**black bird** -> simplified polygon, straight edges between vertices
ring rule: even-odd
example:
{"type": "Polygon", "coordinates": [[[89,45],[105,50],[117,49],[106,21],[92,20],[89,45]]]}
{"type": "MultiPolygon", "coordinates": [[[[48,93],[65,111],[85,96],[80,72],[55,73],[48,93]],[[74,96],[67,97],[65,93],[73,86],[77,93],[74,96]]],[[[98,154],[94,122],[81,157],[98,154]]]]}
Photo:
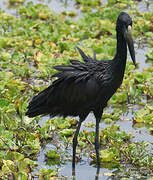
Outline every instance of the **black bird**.
{"type": "Polygon", "coordinates": [[[129,49],[131,57],[133,61],[134,65],[136,65],[135,58],[135,54],[132,36],[131,29],[132,25],[132,21],[129,15],[125,12],[121,12],[117,20],[116,26],[117,36],[117,52],[115,56],[112,60],[107,60],[97,61],[95,54],[93,58],[84,54],[84,53],[81,49],[77,47],[77,48],[83,59],[85,63],[75,60],[70,60],[71,65],[62,65],[54,66],[55,69],[59,71],[52,76],[57,78],[49,87],[41,92],[36,96],[32,100],[29,104],[28,109],[26,113],[27,116],[32,117],[39,115],[43,115],[50,114],[51,117],[56,116],[79,116],[79,120],[78,124],[73,140],[73,155],[72,168],[75,169],[75,157],[76,153],[77,139],[81,125],[87,116],[91,111],[94,113],[96,120],[95,148],[98,166],[100,166],[99,149],[99,123],[103,113],[103,109],[107,106],[108,101],[120,86],[123,80],[126,63],[127,55],[127,44],[129,49]]]}

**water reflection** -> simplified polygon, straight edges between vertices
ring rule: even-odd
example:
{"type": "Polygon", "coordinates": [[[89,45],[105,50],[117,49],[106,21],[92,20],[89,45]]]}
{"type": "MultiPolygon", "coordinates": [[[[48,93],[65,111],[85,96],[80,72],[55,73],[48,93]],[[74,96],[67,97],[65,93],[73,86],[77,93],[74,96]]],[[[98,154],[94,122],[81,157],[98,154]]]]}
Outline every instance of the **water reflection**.
{"type": "Polygon", "coordinates": [[[100,167],[97,167],[97,172],[96,173],[95,180],[98,180],[99,179],[100,171],[100,167]]]}
{"type": "MultiPolygon", "coordinates": [[[[100,172],[100,167],[98,165],[95,177],[95,180],[99,180],[100,172]]],[[[75,169],[72,169],[72,180],[76,180],[76,174],[75,169]]]]}

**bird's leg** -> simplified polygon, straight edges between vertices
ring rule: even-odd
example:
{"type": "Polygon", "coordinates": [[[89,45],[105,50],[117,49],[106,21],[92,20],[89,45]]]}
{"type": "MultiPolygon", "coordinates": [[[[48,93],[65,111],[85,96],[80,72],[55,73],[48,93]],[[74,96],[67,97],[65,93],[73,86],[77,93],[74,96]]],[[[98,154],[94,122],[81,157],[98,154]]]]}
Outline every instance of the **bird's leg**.
{"type": "MultiPolygon", "coordinates": [[[[75,161],[76,151],[76,147],[78,142],[77,139],[80,129],[82,123],[84,119],[82,120],[80,119],[76,130],[75,134],[73,138],[73,154],[72,167],[72,171],[74,171],[75,173],[75,161]]],[[[74,172],[72,172],[72,173],[73,173],[74,172]]]]}
{"type": "Polygon", "coordinates": [[[95,148],[97,160],[97,164],[99,168],[100,167],[100,163],[99,150],[99,125],[102,114],[103,113],[98,113],[98,116],[95,112],[96,122],[96,128],[95,141],[95,148]]]}
{"type": "Polygon", "coordinates": [[[96,176],[95,175],[95,180],[98,180],[99,179],[100,167],[101,166],[97,167],[96,176]]]}
{"type": "Polygon", "coordinates": [[[96,128],[95,141],[95,150],[96,152],[97,162],[98,168],[100,166],[100,162],[99,151],[99,119],[96,119],[96,128]]]}

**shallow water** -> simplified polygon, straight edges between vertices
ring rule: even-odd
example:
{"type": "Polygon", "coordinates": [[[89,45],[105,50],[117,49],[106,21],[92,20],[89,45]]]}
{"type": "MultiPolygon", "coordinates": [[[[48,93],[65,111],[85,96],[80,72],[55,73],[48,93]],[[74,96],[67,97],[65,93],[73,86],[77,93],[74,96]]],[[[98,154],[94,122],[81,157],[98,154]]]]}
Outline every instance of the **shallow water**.
{"type": "MultiPolygon", "coordinates": [[[[32,1],[35,5],[36,4],[40,3],[48,6],[53,11],[57,13],[61,13],[63,11],[69,12],[72,11],[77,12],[79,18],[83,16],[80,9],[77,9],[75,5],[75,0],[34,0],[32,1]]],[[[142,0],[141,2],[137,2],[138,4],[138,8],[139,12],[151,12],[153,7],[153,3],[152,0],[142,0]]],[[[7,13],[14,15],[16,15],[17,10],[15,9],[17,8],[9,6],[9,4],[7,0],[1,0],[0,3],[0,8],[4,10],[7,13]]],[[[101,3],[102,5],[107,3],[107,0],[102,0],[101,3]]],[[[32,0],[26,0],[24,4],[26,4],[32,0]]]]}
{"type": "MultiPolygon", "coordinates": [[[[134,136],[132,139],[133,142],[140,141],[144,141],[152,143],[152,137],[153,136],[148,133],[148,129],[144,126],[140,128],[136,128],[131,120],[133,116],[133,112],[141,107],[136,105],[135,106],[129,107],[126,113],[123,114],[121,119],[123,119],[124,120],[120,120],[115,123],[116,125],[120,125],[120,130],[125,132],[130,133],[134,136]]],[[[84,180],[85,176],[87,180],[92,180],[95,178],[96,174],[97,168],[92,165],[90,165],[90,159],[89,155],[86,156],[82,156],[81,162],[76,163],[76,180],[84,180]]],[[[65,177],[69,177],[69,179],[72,175],[72,167],[71,169],[72,164],[71,161],[59,167],[59,171],[58,175],[61,177],[63,176],[65,177]]],[[[38,162],[39,166],[36,168],[39,169],[45,166],[47,168],[51,168],[50,166],[46,165],[44,153],[46,152],[46,150],[56,149],[53,145],[49,144],[45,147],[45,151],[41,149],[40,155],[38,158],[38,162]]],[[[83,123],[80,131],[84,130],[93,131],[96,129],[94,128],[88,128],[84,126],[84,123],[89,122],[94,122],[95,124],[95,118],[93,114],[91,112],[83,123]]],[[[109,176],[105,176],[106,173],[112,173],[116,171],[116,169],[110,170],[107,168],[102,168],[100,169],[99,180],[102,179],[104,180],[109,178],[107,177],[109,176]]],[[[40,121],[40,125],[41,125],[47,120],[51,118],[48,116],[42,117],[42,121],[40,121]]],[[[100,124],[100,129],[104,129],[110,125],[106,125],[103,121],[100,124]]],[[[71,147],[68,151],[69,156],[73,157],[72,156],[72,149],[71,147]]],[[[111,111],[114,109],[108,108],[107,107],[106,111],[111,111]]],[[[152,148],[151,146],[150,149],[152,148]]]]}
{"type": "MultiPolygon", "coordinates": [[[[78,18],[82,17],[83,16],[80,10],[75,7],[75,1],[73,0],[32,0],[33,4],[37,4],[40,3],[48,6],[53,12],[60,13],[64,11],[68,12],[73,11],[77,13],[78,14],[78,18]]],[[[4,0],[1,0],[0,3],[0,8],[4,10],[5,12],[16,16],[17,14],[17,9],[13,7],[9,7],[8,1],[4,0]]],[[[31,0],[26,0],[24,4],[28,4],[26,3],[31,2],[31,0]]]]}
{"type": "MultiPolygon", "coordinates": [[[[145,127],[137,128],[133,126],[133,122],[131,120],[133,115],[133,111],[140,107],[134,106],[136,107],[132,106],[132,108],[129,107],[127,112],[122,115],[125,120],[120,120],[115,124],[120,125],[120,127],[121,131],[125,131],[131,133],[136,136],[131,140],[136,141],[143,141],[152,142],[152,136],[148,133],[148,129],[145,127]]],[[[77,12],[78,15],[77,18],[81,18],[83,15],[80,10],[81,9],[76,9],[75,5],[74,0],[62,0],[54,0],[50,1],[46,0],[43,1],[36,0],[32,1],[36,4],[36,3],[40,3],[48,5],[51,9],[53,11],[57,13],[64,11],[68,12],[73,11],[77,12]]],[[[76,179],[78,180],[82,180],[86,179],[91,180],[95,179],[97,169],[94,167],[90,165],[90,162],[88,158],[83,156],[81,162],[77,163],[76,166],[76,179]]],[[[136,59],[139,64],[139,66],[138,70],[142,71],[144,69],[152,65],[150,64],[152,63],[146,63],[146,58],[145,54],[149,53],[148,52],[148,50],[147,43],[143,48],[136,45],[136,59]]],[[[47,144],[45,150],[42,149],[38,158],[37,164],[38,162],[39,166],[33,171],[36,172],[41,168],[45,166],[47,168],[51,168],[50,166],[46,165],[45,159],[45,155],[46,150],[54,149],[54,146],[51,144],[47,144]]],[[[69,177],[67,178],[70,179],[72,173],[71,172],[71,161],[59,167],[59,176],[69,177]]],[[[16,10],[15,8],[8,8],[8,4],[6,0],[1,0],[0,3],[0,7],[7,13],[11,14],[15,16],[17,15],[16,10]]],[[[149,11],[147,10],[151,11],[153,3],[152,4],[149,8],[148,10],[147,8],[147,4],[143,1],[139,3],[138,8],[140,12],[149,11]]],[[[103,175],[106,173],[110,173],[116,170],[114,168],[112,171],[105,168],[101,168],[100,171],[100,175],[99,179],[104,179],[102,180],[108,179],[108,177],[103,175]]],[[[95,119],[92,113],[90,113],[85,122],[95,122],[95,119]]],[[[43,117],[41,121],[40,120],[40,125],[44,123],[49,117],[48,116],[44,117],[43,117]]],[[[100,124],[100,129],[103,129],[109,126],[102,122],[100,124]]],[[[86,129],[90,130],[94,130],[94,128],[87,128],[83,126],[82,125],[81,130],[86,129]]],[[[70,156],[72,155],[72,151],[71,147],[68,151],[68,152],[70,156]]],[[[31,0],[26,0],[25,4],[29,2],[31,0]]],[[[108,2],[106,0],[102,2],[104,3],[108,2]]],[[[130,60],[130,58],[128,55],[128,59],[130,60]]]]}

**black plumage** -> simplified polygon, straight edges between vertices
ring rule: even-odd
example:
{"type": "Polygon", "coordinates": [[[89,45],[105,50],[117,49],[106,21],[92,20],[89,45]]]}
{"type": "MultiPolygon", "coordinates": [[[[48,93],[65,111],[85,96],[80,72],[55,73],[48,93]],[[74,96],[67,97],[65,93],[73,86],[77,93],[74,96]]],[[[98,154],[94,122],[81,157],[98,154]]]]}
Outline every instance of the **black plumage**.
{"type": "Polygon", "coordinates": [[[36,96],[32,100],[29,104],[28,109],[26,113],[29,117],[33,117],[39,115],[44,115],[49,114],[53,117],[54,116],[79,116],[80,119],[78,125],[76,132],[73,139],[73,158],[72,167],[75,168],[75,158],[77,142],[77,137],[82,123],[91,111],[94,113],[96,120],[95,150],[96,150],[97,162],[98,166],[100,165],[99,150],[99,123],[102,116],[103,110],[106,106],[108,101],[120,86],[123,80],[126,63],[127,55],[127,45],[128,45],[131,57],[135,65],[135,55],[132,37],[131,31],[132,21],[130,17],[127,13],[123,12],[119,15],[116,25],[117,37],[117,52],[113,60],[107,60],[97,61],[94,53],[94,59],[84,54],[84,53],[81,49],[77,47],[78,50],[82,57],[85,62],[81,62],[76,60],[70,60],[71,65],[63,65],[53,66],[58,72],[52,76],[57,78],[48,88],[41,92],[36,96]]]}

